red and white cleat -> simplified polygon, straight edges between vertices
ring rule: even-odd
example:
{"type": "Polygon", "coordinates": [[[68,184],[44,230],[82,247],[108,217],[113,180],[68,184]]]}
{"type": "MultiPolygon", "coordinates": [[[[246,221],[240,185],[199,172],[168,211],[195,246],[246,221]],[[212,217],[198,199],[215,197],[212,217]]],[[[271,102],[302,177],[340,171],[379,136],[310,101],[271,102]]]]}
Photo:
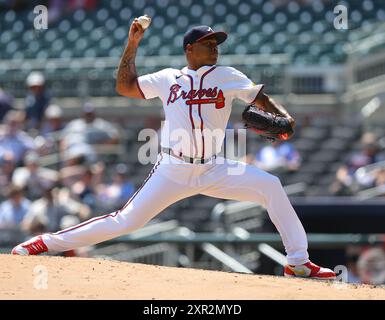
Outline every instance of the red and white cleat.
{"type": "Polygon", "coordinates": [[[48,249],[42,239],[42,236],[36,236],[27,241],[20,244],[13,248],[11,254],[16,255],[37,255],[46,252],[48,252],[48,249]]]}
{"type": "Polygon", "coordinates": [[[321,267],[309,261],[305,264],[293,266],[294,265],[286,265],[284,271],[284,277],[297,277],[314,279],[323,280],[336,280],[336,274],[330,269],[321,267]]]}

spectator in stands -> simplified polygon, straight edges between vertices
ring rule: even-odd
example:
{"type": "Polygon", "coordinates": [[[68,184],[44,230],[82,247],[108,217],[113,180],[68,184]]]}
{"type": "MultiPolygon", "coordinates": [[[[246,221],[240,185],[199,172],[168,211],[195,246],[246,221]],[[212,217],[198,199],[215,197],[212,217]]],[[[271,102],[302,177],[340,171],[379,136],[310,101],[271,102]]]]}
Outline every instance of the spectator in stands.
{"type": "Polygon", "coordinates": [[[47,188],[44,192],[42,197],[34,201],[31,205],[22,223],[22,229],[32,235],[44,232],[52,232],[64,227],[69,227],[71,224],[74,225],[90,217],[90,207],[71,198],[68,189],[51,188],[47,188]],[[70,219],[66,217],[70,215],[70,219]],[[72,221],[72,223],[67,222],[72,221]]]}
{"type": "Polygon", "coordinates": [[[0,204],[0,228],[14,228],[19,227],[30,206],[30,201],[24,197],[23,190],[13,185],[9,185],[7,196],[8,200],[6,200],[0,204]]]}
{"type": "Polygon", "coordinates": [[[69,12],[74,11],[78,9],[93,10],[97,7],[97,0],[65,0],[67,1],[59,0],[49,0],[48,6],[49,8],[48,13],[49,25],[53,24],[57,21],[59,21],[63,14],[65,14],[69,12]]]}
{"type": "Polygon", "coordinates": [[[14,172],[12,178],[12,182],[17,186],[26,190],[27,197],[32,200],[36,199],[41,197],[46,189],[54,186],[58,181],[58,172],[54,170],[42,167],[39,164],[39,155],[33,151],[26,154],[24,161],[25,166],[17,168],[14,172]]]}
{"type": "Polygon", "coordinates": [[[5,123],[0,130],[0,160],[5,153],[11,153],[14,157],[16,163],[20,164],[24,156],[27,151],[35,149],[35,144],[33,139],[25,132],[21,130],[24,120],[24,113],[20,111],[11,110],[6,114],[5,119],[5,123]]]}
{"type": "Polygon", "coordinates": [[[361,167],[378,162],[382,160],[379,156],[379,150],[380,152],[379,145],[375,142],[371,142],[373,143],[364,144],[361,151],[352,155],[351,159],[349,159],[348,165],[350,170],[355,170],[361,167]]]}
{"type": "Polygon", "coordinates": [[[71,1],[66,1],[67,8],[70,10],[75,10],[81,8],[85,9],[86,10],[93,10],[97,8],[98,1],[96,0],[69,0],[71,1]]]}
{"type": "MultiPolygon", "coordinates": [[[[380,145],[378,142],[378,137],[372,133],[368,132],[363,135],[361,141],[363,145],[361,153],[356,154],[352,156],[350,163],[348,162],[349,170],[353,175],[359,167],[365,166],[379,162],[385,160],[385,156],[381,149],[380,145]]],[[[356,176],[357,181],[359,188],[365,188],[372,187],[375,182],[375,175],[368,171],[368,174],[356,176]]]]}
{"type": "Polygon", "coordinates": [[[280,170],[281,171],[297,171],[301,163],[301,159],[300,155],[293,144],[287,141],[282,142],[277,140],[265,146],[260,150],[256,153],[255,160],[255,165],[263,169],[263,170],[272,171],[280,170]]]}
{"type": "Polygon", "coordinates": [[[28,88],[28,92],[25,101],[25,105],[27,124],[27,129],[35,129],[40,130],[42,120],[46,109],[48,105],[50,100],[50,96],[48,91],[45,86],[45,79],[43,74],[39,72],[31,72],[27,78],[26,83],[28,88]]]}
{"type": "Polygon", "coordinates": [[[377,171],[376,176],[375,185],[377,186],[381,186],[385,185],[385,168],[381,168],[381,169],[377,171]]]}
{"type": "Polygon", "coordinates": [[[89,161],[92,161],[95,155],[95,145],[100,144],[119,144],[120,134],[117,125],[109,122],[96,116],[96,110],[90,103],[85,103],[83,110],[83,118],[72,120],[63,128],[62,135],[63,139],[61,145],[61,150],[65,152],[67,158],[73,158],[78,155],[81,154],[86,157],[89,161]]]}
{"type": "Polygon", "coordinates": [[[40,133],[41,133],[43,137],[48,137],[52,134],[58,133],[59,132],[64,129],[63,111],[61,107],[55,104],[50,104],[45,111],[44,118],[42,126],[40,133]]]}
{"type": "Polygon", "coordinates": [[[97,209],[97,197],[96,186],[100,184],[102,179],[103,173],[105,169],[104,165],[100,162],[89,167],[86,167],[82,174],[80,175],[80,179],[73,184],[70,189],[75,198],[91,207],[93,209],[97,209]]]}
{"type": "Polygon", "coordinates": [[[337,169],[335,181],[331,184],[329,188],[329,192],[333,195],[338,196],[350,196],[354,195],[354,193],[358,191],[354,183],[354,177],[350,174],[347,166],[345,165],[344,165],[337,169]]]}
{"type": "Polygon", "coordinates": [[[385,272],[384,268],[385,262],[385,250],[383,246],[375,245],[364,248],[359,257],[357,263],[357,269],[362,283],[367,284],[377,285],[381,285],[385,284],[385,272]]]}
{"type": "Polygon", "coordinates": [[[348,283],[361,283],[361,281],[358,270],[357,265],[358,260],[360,255],[363,249],[359,246],[354,246],[352,245],[347,247],[346,252],[346,265],[348,272],[347,277],[348,283]]]}
{"type": "Polygon", "coordinates": [[[105,207],[106,210],[116,210],[122,207],[133,194],[135,190],[134,184],[128,180],[128,169],[127,165],[121,163],[115,166],[113,175],[111,183],[101,184],[97,186],[97,192],[98,202],[105,207]]]}
{"type": "Polygon", "coordinates": [[[374,187],[379,187],[383,188],[380,190],[384,190],[384,195],[385,193],[385,168],[381,168],[377,170],[376,170],[374,174],[374,187]]]}
{"type": "Polygon", "coordinates": [[[93,153],[91,158],[84,152],[84,148],[90,148],[89,152],[93,152],[92,148],[89,145],[85,144],[83,145],[79,145],[71,149],[77,149],[75,150],[68,150],[72,152],[70,153],[67,151],[64,155],[63,163],[61,164],[60,175],[60,180],[63,186],[71,189],[73,185],[81,179],[90,166],[95,165],[102,166],[103,168],[104,164],[103,163],[99,163],[95,161],[95,154],[93,153]]]}
{"type": "Polygon", "coordinates": [[[96,111],[94,106],[89,103],[86,103],[83,108],[83,118],[72,120],[65,126],[63,134],[67,146],[78,143],[99,144],[115,144],[119,142],[119,131],[116,125],[96,116],[96,111]]]}
{"type": "Polygon", "coordinates": [[[58,21],[64,12],[65,6],[65,1],[59,0],[49,0],[49,5],[48,3],[49,8],[48,13],[48,24],[51,25],[58,21]]]}
{"type": "Polygon", "coordinates": [[[81,179],[74,184],[71,189],[74,194],[82,201],[88,203],[93,207],[95,206],[95,194],[93,186],[93,173],[91,169],[87,169],[82,176],[81,179]]]}
{"type": "Polygon", "coordinates": [[[64,127],[63,112],[61,107],[54,104],[50,104],[46,109],[40,132],[40,136],[36,139],[38,144],[39,154],[44,155],[60,152],[61,148],[62,135],[61,131],[62,131],[64,127]]]}
{"type": "Polygon", "coordinates": [[[1,201],[6,198],[7,194],[7,187],[11,184],[12,178],[13,173],[16,167],[16,162],[13,153],[7,152],[6,151],[0,159],[0,201],[1,201]]]}
{"type": "Polygon", "coordinates": [[[13,97],[5,93],[5,92],[0,86],[0,121],[1,123],[3,119],[7,112],[13,109],[13,97]]]}
{"type": "Polygon", "coordinates": [[[373,186],[375,182],[375,177],[370,173],[357,176],[355,173],[360,168],[384,160],[380,147],[377,141],[377,136],[370,132],[365,132],[361,138],[362,149],[358,152],[353,154],[336,172],[336,179],[330,187],[329,190],[332,194],[342,196],[353,195],[363,188],[367,188],[373,186]]]}

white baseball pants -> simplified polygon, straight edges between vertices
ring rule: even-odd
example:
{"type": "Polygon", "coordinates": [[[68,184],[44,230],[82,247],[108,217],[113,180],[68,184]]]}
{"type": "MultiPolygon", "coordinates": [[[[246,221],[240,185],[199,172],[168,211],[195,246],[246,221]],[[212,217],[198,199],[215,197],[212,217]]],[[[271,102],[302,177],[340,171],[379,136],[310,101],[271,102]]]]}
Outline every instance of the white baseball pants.
{"type": "Polygon", "coordinates": [[[61,252],[95,244],[126,234],[142,227],[163,210],[172,204],[180,200],[197,194],[201,194],[222,199],[256,202],[266,208],[271,219],[281,236],[287,255],[288,263],[294,265],[306,263],[309,259],[307,249],[307,239],[305,231],[292,206],[278,178],[256,167],[220,157],[207,164],[190,164],[169,155],[161,153],[156,164],[143,184],[128,201],[122,209],[109,214],[91,219],[75,226],[55,233],[43,234],[43,240],[50,251],[61,252]]]}

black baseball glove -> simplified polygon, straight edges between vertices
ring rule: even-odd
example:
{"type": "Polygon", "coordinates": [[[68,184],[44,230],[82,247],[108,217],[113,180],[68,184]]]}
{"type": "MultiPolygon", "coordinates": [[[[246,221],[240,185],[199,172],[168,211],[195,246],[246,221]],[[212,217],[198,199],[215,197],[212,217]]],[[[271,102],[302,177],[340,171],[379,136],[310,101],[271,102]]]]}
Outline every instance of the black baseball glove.
{"type": "Polygon", "coordinates": [[[254,105],[248,105],[245,109],[242,114],[242,119],[245,124],[245,127],[251,130],[265,138],[272,141],[279,140],[287,140],[293,135],[294,131],[290,122],[287,118],[279,115],[264,111],[256,106],[254,105]]]}

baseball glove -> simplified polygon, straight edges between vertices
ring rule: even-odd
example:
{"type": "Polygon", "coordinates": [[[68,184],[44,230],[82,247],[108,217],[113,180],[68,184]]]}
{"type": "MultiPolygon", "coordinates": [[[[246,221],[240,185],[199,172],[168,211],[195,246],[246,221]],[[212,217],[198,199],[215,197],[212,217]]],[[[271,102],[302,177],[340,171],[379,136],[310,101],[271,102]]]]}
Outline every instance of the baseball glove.
{"type": "Polygon", "coordinates": [[[248,105],[245,109],[242,114],[242,119],[245,124],[245,127],[251,130],[265,138],[272,141],[281,140],[281,141],[288,140],[292,136],[294,132],[292,126],[287,118],[268,112],[262,110],[254,105],[248,105]]]}

